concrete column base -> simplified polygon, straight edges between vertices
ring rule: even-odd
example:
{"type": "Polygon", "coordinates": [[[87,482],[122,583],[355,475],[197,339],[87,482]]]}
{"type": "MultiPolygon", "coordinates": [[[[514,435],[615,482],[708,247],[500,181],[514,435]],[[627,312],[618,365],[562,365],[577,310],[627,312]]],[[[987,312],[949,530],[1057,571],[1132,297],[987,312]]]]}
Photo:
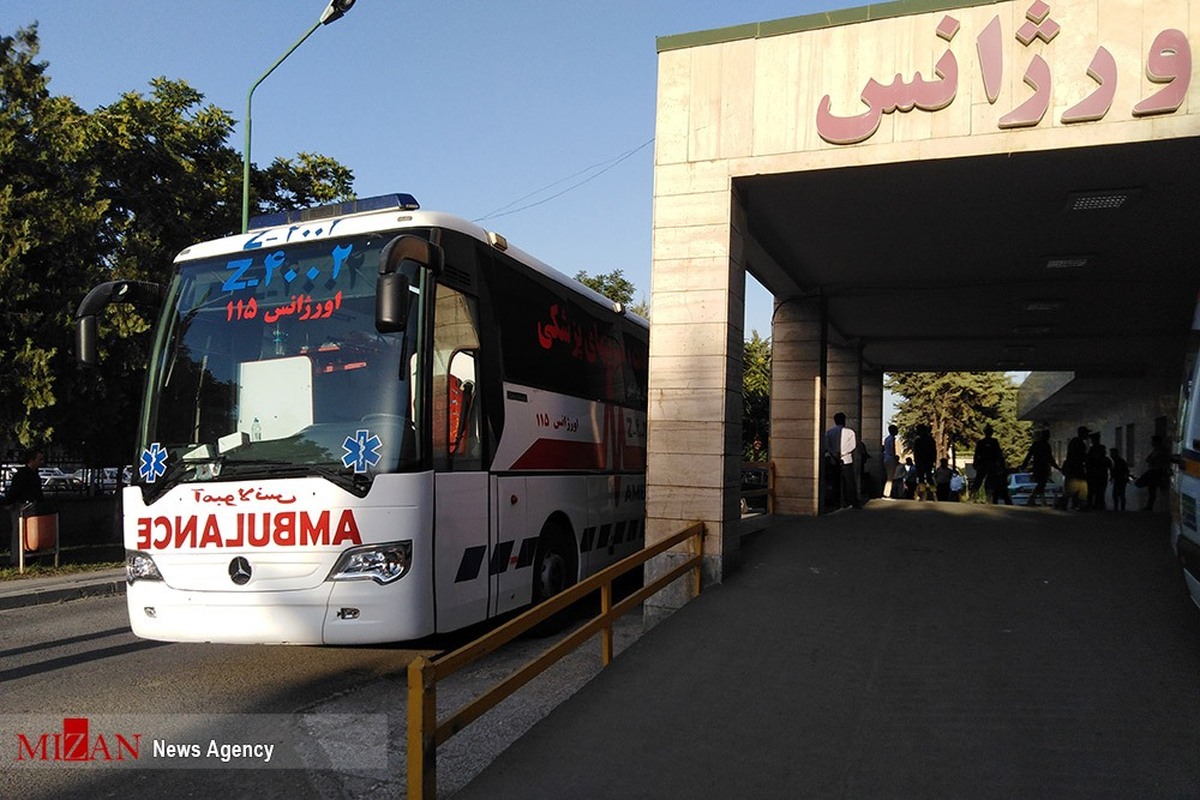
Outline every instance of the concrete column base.
{"type": "MultiPolygon", "coordinates": [[[[643,618],[647,627],[651,627],[671,615],[695,596],[692,574],[688,573],[674,581],[664,589],[647,599],[643,607],[643,618]]],[[[705,553],[702,568],[702,588],[719,584],[724,576],[738,568],[740,561],[740,548],[735,545],[731,552],[726,539],[726,552],[722,554],[705,553]]],[[[649,583],[680,565],[690,557],[689,553],[671,551],[655,557],[645,564],[644,582],[649,583]]]]}

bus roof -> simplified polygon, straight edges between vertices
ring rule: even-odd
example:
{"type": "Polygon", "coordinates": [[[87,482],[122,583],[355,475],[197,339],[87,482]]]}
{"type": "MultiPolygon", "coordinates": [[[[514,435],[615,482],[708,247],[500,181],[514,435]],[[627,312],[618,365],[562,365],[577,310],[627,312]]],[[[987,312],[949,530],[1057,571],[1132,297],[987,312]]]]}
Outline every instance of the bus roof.
{"type": "MultiPolygon", "coordinates": [[[[302,237],[337,227],[337,236],[364,234],[382,231],[398,231],[408,228],[438,228],[460,232],[503,252],[537,272],[609,310],[624,314],[631,321],[648,329],[648,322],[638,315],[628,311],[616,302],[574,279],[556,270],[530,254],[508,243],[505,238],[462,218],[448,213],[415,209],[412,205],[399,205],[384,209],[322,217],[305,221],[289,221],[282,215],[272,215],[271,220],[280,219],[277,225],[251,229],[247,232],[195,244],[184,249],[175,258],[175,264],[196,260],[235,254],[283,243],[298,235],[302,237]]],[[[413,200],[409,195],[397,195],[404,200],[413,200]]]]}

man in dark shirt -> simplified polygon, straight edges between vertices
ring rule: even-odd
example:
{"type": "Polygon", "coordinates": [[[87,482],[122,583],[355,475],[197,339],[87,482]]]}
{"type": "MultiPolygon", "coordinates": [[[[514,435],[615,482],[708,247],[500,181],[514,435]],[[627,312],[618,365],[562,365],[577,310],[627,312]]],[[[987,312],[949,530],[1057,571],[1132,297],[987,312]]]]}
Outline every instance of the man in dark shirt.
{"type": "Polygon", "coordinates": [[[1058,468],[1050,442],[1050,431],[1047,429],[1040,432],[1031,445],[1022,466],[1026,468],[1032,467],[1032,475],[1036,485],[1028,500],[1028,505],[1035,505],[1043,503],[1045,499],[1045,489],[1050,477],[1052,468],[1058,468]]]}
{"type": "Polygon", "coordinates": [[[1075,437],[1068,442],[1066,455],[1061,468],[1064,478],[1064,502],[1069,502],[1072,508],[1079,509],[1086,508],[1088,498],[1086,460],[1090,430],[1085,426],[1080,426],[1075,437]]]}
{"type": "Polygon", "coordinates": [[[1001,447],[993,435],[993,428],[987,424],[984,428],[984,437],[978,441],[975,449],[973,465],[976,471],[978,484],[982,485],[988,497],[993,504],[1003,503],[1013,505],[1007,487],[1007,471],[1005,458],[1001,447]]]}
{"type": "Polygon", "coordinates": [[[26,503],[44,501],[44,495],[38,470],[45,462],[45,454],[41,448],[33,447],[25,452],[24,465],[15,471],[4,502],[9,505],[12,525],[10,552],[10,565],[18,565],[19,530],[21,509],[26,503]]]}

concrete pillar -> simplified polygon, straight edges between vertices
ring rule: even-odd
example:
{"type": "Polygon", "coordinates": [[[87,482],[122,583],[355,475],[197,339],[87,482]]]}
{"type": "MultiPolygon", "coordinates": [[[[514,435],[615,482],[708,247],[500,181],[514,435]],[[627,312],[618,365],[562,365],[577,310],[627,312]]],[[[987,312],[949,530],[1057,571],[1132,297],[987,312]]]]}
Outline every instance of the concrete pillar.
{"type": "Polygon", "coordinates": [[[863,392],[862,367],[860,349],[852,345],[839,345],[829,341],[826,348],[826,377],[825,416],[831,421],[835,413],[842,412],[847,414],[847,425],[857,432],[861,433],[863,426],[862,402],[863,392]]]}
{"type": "MultiPolygon", "coordinates": [[[[742,333],[744,313],[743,219],[728,188],[723,192],[657,196],[655,200],[654,258],[651,281],[651,319],[647,463],[646,544],[651,545],[697,521],[706,523],[704,582],[718,582],[736,566],[740,523],[742,333]]],[[[652,624],[691,599],[691,581],[682,580],[647,600],[644,616],[652,624]]],[[[668,552],[646,564],[647,582],[668,571],[688,556],[685,550],[668,552]]]]}
{"type": "Polygon", "coordinates": [[[823,361],[823,318],[820,300],[816,298],[800,298],[776,302],[772,327],[772,375],[770,408],[771,420],[770,458],[775,470],[774,514],[815,515],[819,511],[823,422],[821,410],[823,361]]]}
{"type": "MultiPolygon", "coordinates": [[[[861,350],[858,346],[838,344],[827,337],[826,344],[824,419],[823,428],[827,429],[833,425],[834,414],[841,412],[846,414],[848,426],[860,436],[863,430],[862,399],[862,373],[861,350]]],[[[825,475],[824,481],[832,480],[833,476],[825,475]]]]}
{"type": "Polygon", "coordinates": [[[861,439],[867,447],[870,458],[866,465],[865,470],[870,477],[870,484],[876,496],[881,492],[890,476],[885,476],[882,459],[883,417],[883,373],[880,369],[864,372],[862,380],[862,426],[859,432],[861,439]]]}

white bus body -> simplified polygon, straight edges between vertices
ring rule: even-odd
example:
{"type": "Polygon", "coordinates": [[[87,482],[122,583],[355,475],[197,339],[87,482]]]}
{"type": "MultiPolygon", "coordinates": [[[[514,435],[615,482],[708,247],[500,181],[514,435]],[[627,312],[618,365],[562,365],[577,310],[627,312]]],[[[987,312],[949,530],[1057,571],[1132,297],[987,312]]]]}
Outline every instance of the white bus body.
{"type": "Polygon", "coordinates": [[[530,604],[642,547],[644,518],[646,322],[462,219],[408,207],[292,220],[188,248],[177,257],[174,283],[165,293],[148,375],[135,482],[123,495],[129,614],[134,634],[155,640],[246,643],[347,644],[410,640],[459,628],[530,604]],[[444,266],[393,258],[389,295],[412,305],[398,324],[377,327],[376,290],[385,294],[381,265],[399,235],[430,243],[444,266]]]}
{"type": "Polygon", "coordinates": [[[1188,370],[1188,378],[1183,387],[1179,415],[1179,439],[1177,443],[1178,462],[1171,479],[1171,542],[1192,601],[1200,609],[1200,528],[1197,517],[1197,501],[1200,497],[1200,357],[1195,346],[1200,336],[1200,302],[1193,324],[1193,343],[1188,370]]]}

